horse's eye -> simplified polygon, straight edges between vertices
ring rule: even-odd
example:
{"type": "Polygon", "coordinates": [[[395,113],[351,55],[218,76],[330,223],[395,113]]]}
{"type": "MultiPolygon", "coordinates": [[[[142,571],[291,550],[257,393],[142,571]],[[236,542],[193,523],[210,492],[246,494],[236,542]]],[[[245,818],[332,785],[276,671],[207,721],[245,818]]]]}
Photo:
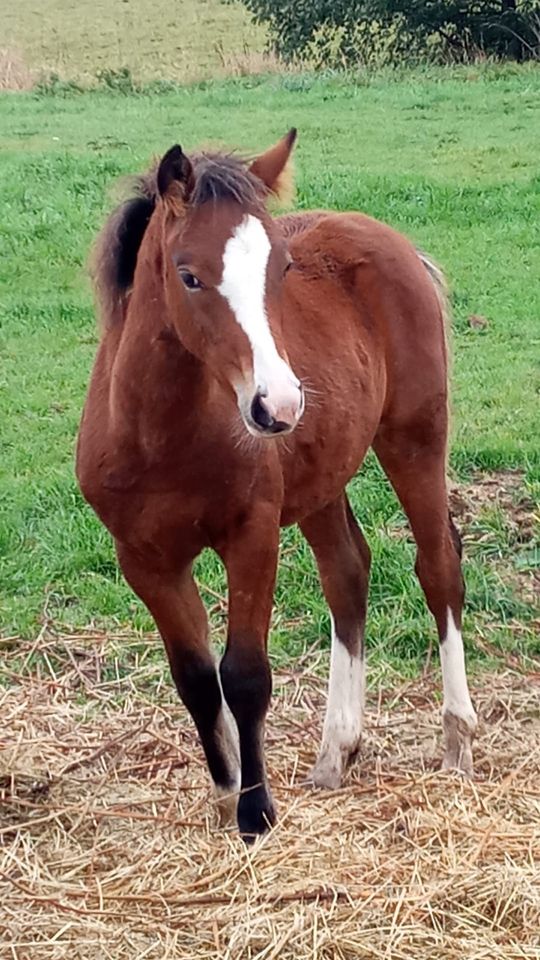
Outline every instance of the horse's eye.
{"type": "Polygon", "coordinates": [[[291,258],[286,264],[285,268],[284,269],[284,274],[285,274],[290,270],[293,265],[293,261],[291,258]]]}
{"type": "Polygon", "coordinates": [[[202,289],[203,285],[199,279],[191,273],[189,271],[181,269],[179,273],[180,278],[187,289],[193,291],[202,289]]]}

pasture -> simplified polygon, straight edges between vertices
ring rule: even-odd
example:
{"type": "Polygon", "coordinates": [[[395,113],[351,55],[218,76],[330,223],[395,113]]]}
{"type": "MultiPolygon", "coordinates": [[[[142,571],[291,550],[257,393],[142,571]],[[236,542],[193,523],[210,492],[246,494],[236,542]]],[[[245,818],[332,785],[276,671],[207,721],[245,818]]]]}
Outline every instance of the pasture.
{"type": "MultiPolygon", "coordinates": [[[[73,447],[82,401],[97,340],[85,263],[91,242],[112,202],[111,195],[118,177],[144,169],[152,156],[178,139],[188,148],[211,142],[259,150],[295,122],[300,130],[296,160],[299,207],[359,208],[402,229],[444,266],[452,287],[453,395],[454,439],[450,462],[452,480],[462,485],[455,511],[465,517],[469,623],[496,647],[527,655],[533,648],[534,507],[540,476],[537,438],[539,274],[539,186],[536,152],[540,74],[470,71],[459,74],[410,75],[401,82],[378,77],[369,83],[298,75],[230,82],[127,97],[105,93],[59,96],[18,95],[0,100],[3,160],[2,348],[5,374],[2,395],[3,468],[1,617],[5,632],[32,634],[42,615],[71,626],[110,622],[147,630],[151,624],[117,574],[109,540],[78,494],[73,479],[73,447]],[[485,326],[471,326],[470,316],[485,317],[485,326]]],[[[378,466],[371,460],[353,486],[352,498],[374,552],[370,640],[374,661],[395,665],[399,673],[419,667],[431,625],[411,573],[413,554],[402,516],[378,466]]],[[[285,534],[274,634],[274,652],[297,653],[327,629],[309,552],[294,530],[285,534]]],[[[221,596],[224,587],[218,565],[208,556],[201,569],[201,581],[221,596]]],[[[486,654],[471,641],[471,658],[486,654]]]]}
{"type": "MultiPolygon", "coordinates": [[[[539,492],[538,401],[540,386],[540,182],[536,141],[540,120],[540,71],[533,69],[470,67],[355,78],[294,73],[124,94],[105,90],[78,93],[59,88],[0,97],[2,234],[0,259],[1,433],[0,548],[2,767],[1,881],[5,884],[5,943],[16,958],[65,957],[402,957],[533,957],[540,914],[535,879],[534,778],[537,766],[539,492]],[[91,240],[111,205],[110,191],[117,177],[142,170],[153,156],[178,141],[187,149],[209,142],[257,151],[294,125],[300,128],[296,164],[300,208],[362,209],[404,231],[443,266],[450,280],[453,311],[453,443],[449,465],[455,517],[464,537],[467,592],[465,642],[482,724],[477,754],[480,781],[470,784],[436,774],[438,666],[425,658],[435,631],[412,572],[414,553],[403,515],[374,458],[351,485],[351,499],[374,555],[367,634],[369,684],[366,751],[338,795],[315,795],[303,787],[322,721],[321,676],[326,668],[328,620],[309,551],[295,530],[285,531],[270,649],[279,673],[269,724],[270,769],[283,822],[250,855],[214,827],[201,758],[172,687],[150,620],[118,575],[108,536],[81,499],[73,477],[73,450],[80,410],[97,340],[85,263],[91,240]]],[[[219,642],[225,617],[225,585],[219,563],[208,554],[197,570],[219,642]]]]}

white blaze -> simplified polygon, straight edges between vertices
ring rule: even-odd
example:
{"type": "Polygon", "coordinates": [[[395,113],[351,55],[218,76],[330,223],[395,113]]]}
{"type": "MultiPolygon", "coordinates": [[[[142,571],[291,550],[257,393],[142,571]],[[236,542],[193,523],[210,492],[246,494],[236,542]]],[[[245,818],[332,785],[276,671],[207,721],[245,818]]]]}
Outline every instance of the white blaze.
{"type": "Polygon", "coordinates": [[[268,398],[268,408],[274,407],[277,413],[282,406],[300,406],[300,384],[287,364],[278,353],[270,328],[265,305],[266,272],[271,246],[268,236],[260,220],[252,215],[246,215],[225,245],[223,257],[223,272],[218,291],[227,301],[236,319],[248,338],[252,349],[253,361],[254,387],[268,398]]]}

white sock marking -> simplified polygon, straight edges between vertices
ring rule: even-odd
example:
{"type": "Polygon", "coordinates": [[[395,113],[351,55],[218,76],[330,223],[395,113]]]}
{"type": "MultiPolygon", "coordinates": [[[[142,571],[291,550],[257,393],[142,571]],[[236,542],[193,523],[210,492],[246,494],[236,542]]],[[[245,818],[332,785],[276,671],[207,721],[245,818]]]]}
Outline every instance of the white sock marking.
{"type": "MultiPolygon", "coordinates": [[[[215,734],[216,739],[225,757],[233,779],[233,785],[225,788],[220,785],[216,785],[216,792],[217,796],[226,795],[240,790],[241,782],[239,736],[236,722],[222,692],[222,707],[216,723],[215,734]]],[[[219,683],[221,689],[221,680],[218,673],[219,683]]]]}
{"type": "Polygon", "coordinates": [[[476,725],[476,715],[470,697],[466,674],[463,643],[461,634],[456,625],[450,607],[447,611],[447,634],[440,647],[440,653],[443,683],[444,698],[443,703],[443,713],[448,712],[456,716],[476,725]]]}
{"type": "Polygon", "coordinates": [[[345,645],[336,634],[334,622],[332,617],[332,645],[327,707],[320,753],[313,775],[314,782],[321,786],[335,787],[339,786],[344,768],[350,754],[358,747],[362,730],[365,692],[365,661],[363,656],[352,656],[345,645]]]}
{"type": "Polygon", "coordinates": [[[267,396],[275,409],[288,404],[300,408],[301,396],[299,382],[288,365],[279,355],[271,332],[265,305],[266,271],[271,248],[270,240],[260,220],[252,215],[246,215],[226,243],[223,256],[223,275],[217,290],[227,301],[237,321],[247,336],[252,349],[253,361],[254,388],[267,396]]]}
{"type": "Polygon", "coordinates": [[[327,710],[324,724],[323,741],[335,740],[338,746],[354,745],[361,732],[365,690],[365,662],[363,657],[351,655],[345,645],[336,634],[334,621],[332,617],[332,641],[327,710]]]}

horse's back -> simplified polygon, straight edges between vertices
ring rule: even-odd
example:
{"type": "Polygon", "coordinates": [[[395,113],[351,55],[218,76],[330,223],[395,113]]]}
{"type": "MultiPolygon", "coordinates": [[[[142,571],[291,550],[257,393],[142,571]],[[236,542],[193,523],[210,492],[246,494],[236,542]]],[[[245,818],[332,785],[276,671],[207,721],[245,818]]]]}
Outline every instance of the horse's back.
{"type": "Polygon", "coordinates": [[[284,218],[298,278],[297,283],[303,292],[295,298],[308,304],[308,317],[297,311],[300,324],[299,337],[302,341],[318,335],[325,357],[330,358],[338,347],[343,357],[352,353],[378,370],[383,366],[387,390],[386,405],[413,406],[428,394],[445,395],[447,374],[443,282],[439,271],[406,237],[391,227],[362,213],[317,213],[284,218]]]}
{"type": "Polygon", "coordinates": [[[409,313],[421,320],[418,314],[427,315],[428,326],[440,315],[440,303],[437,293],[441,275],[431,260],[419,252],[408,238],[387,224],[359,212],[312,212],[286,215],[278,219],[284,234],[288,240],[292,256],[298,270],[309,276],[312,282],[332,279],[337,287],[346,288],[357,305],[360,300],[379,312],[382,321],[387,317],[390,323],[397,313],[409,313]],[[387,309],[397,303],[399,311],[387,309]]]}

